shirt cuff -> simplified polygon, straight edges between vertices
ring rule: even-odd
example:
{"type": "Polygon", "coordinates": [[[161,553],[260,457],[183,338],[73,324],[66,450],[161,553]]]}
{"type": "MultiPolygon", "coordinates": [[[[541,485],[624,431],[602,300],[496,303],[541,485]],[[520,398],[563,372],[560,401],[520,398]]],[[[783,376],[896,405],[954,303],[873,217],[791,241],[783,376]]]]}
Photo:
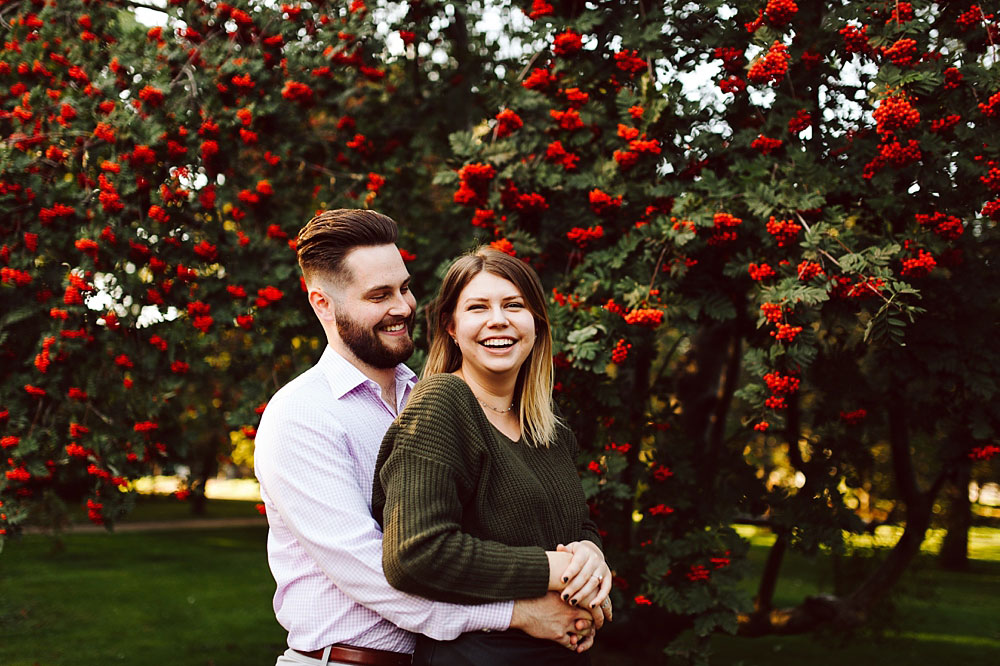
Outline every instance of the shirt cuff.
{"type": "Polygon", "coordinates": [[[479,605],[467,606],[471,611],[471,619],[473,623],[481,625],[482,631],[505,631],[509,629],[513,611],[514,601],[499,602],[479,605]]]}

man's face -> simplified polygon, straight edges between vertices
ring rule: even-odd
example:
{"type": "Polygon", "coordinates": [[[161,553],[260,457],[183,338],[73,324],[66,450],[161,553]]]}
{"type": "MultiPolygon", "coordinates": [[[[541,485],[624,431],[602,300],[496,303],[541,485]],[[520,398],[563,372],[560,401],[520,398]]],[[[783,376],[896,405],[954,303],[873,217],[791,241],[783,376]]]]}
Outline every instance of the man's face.
{"type": "Polygon", "coordinates": [[[407,360],[413,352],[412,330],[416,303],[409,287],[410,276],[395,245],[388,245],[355,248],[346,256],[343,265],[345,277],[343,283],[338,286],[334,310],[338,334],[346,347],[362,362],[374,368],[387,369],[407,360]]]}

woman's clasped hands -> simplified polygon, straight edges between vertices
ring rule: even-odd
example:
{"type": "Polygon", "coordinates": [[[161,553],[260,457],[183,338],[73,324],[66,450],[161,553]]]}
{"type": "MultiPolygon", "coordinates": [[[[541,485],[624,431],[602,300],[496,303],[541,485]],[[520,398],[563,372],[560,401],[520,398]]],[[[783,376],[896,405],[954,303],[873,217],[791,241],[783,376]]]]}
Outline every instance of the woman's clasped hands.
{"type": "Polygon", "coordinates": [[[556,551],[548,551],[551,572],[560,572],[550,588],[559,591],[562,599],[571,605],[587,609],[596,615],[602,615],[601,620],[612,620],[611,602],[609,596],[612,584],[612,574],[599,547],[592,542],[584,540],[557,546],[556,551]]]}

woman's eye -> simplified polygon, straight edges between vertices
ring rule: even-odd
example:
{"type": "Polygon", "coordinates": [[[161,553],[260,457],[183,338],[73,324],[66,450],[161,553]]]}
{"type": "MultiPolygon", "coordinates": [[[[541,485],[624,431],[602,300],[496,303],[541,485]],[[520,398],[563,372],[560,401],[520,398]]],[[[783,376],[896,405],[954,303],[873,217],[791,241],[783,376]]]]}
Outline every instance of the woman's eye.
{"type": "Polygon", "coordinates": [[[520,309],[524,307],[525,306],[521,303],[515,302],[510,302],[507,307],[512,308],[520,309]]]}

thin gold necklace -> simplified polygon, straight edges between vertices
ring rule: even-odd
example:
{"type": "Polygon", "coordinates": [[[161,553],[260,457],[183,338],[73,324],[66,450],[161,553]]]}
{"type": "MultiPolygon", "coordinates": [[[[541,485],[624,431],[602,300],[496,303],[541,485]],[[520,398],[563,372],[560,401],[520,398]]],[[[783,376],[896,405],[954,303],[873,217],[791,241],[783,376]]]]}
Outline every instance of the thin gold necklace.
{"type": "Polygon", "coordinates": [[[509,407],[505,409],[498,409],[484,402],[476,396],[476,398],[480,405],[496,413],[501,414],[509,413],[513,409],[514,405],[513,400],[509,407]]]}

